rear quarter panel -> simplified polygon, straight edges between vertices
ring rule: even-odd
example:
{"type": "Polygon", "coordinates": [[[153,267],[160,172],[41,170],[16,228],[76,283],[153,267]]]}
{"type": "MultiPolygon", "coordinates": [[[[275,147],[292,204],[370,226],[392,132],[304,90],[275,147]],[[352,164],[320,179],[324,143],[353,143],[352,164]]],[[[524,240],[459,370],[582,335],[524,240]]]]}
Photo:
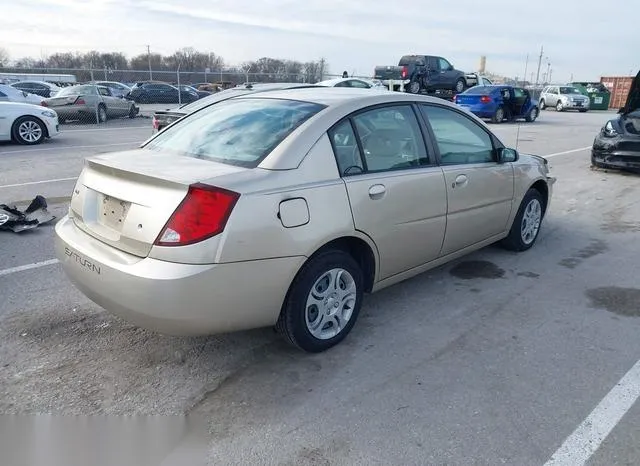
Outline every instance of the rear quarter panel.
{"type": "Polygon", "coordinates": [[[236,182],[230,181],[223,186],[243,193],[230,218],[222,238],[217,262],[230,262],[292,256],[309,256],[326,243],[342,236],[361,236],[356,234],[345,184],[340,177],[328,136],[324,134],[313,146],[304,160],[297,169],[281,171],[254,169],[245,181],[236,177],[236,182]],[[305,200],[309,211],[309,221],[304,225],[291,228],[284,227],[279,217],[279,206],[283,200],[301,198],[305,200]]]}
{"type": "MultiPolygon", "coordinates": [[[[521,154],[519,160],[514,163],[514,208],[511,215],[512,222],[522,201],[526,193],[533,184],[540,180],[547,182],[547,175],[544,168],[543,162],[531,156],[525,154],[521,154]]],[[[552,186],[548,186],[550,197],[552,190],[552,186]]],[[[548,199],[546,204],[550,204],[550,199],[548,199]]]]}

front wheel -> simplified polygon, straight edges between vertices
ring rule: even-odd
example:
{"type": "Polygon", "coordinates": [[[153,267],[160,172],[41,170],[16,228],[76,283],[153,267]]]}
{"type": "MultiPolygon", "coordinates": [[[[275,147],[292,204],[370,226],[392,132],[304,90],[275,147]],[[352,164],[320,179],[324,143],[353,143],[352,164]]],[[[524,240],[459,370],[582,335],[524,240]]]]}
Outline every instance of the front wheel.
{"type": "Polygon", "coordinates": [[[546,108],[546,104],[544,100],[545,99],[541,99],[539,102],[539,107],[541,110],[545,110],[546,108]]]}
{"type": "Polygon", "coordinates": [[[20,144],[29,145],[35,145],[40,143],[46,138],[46,130],[43,123],[35,117],[29,116],[24,116],[17,119],[13,125],[12,132],[13,139],[20,144]]]}
{"type": "Polygon", "coordinates": [[[129,109],[128,116],[131,119],[135,118],[137,116],[137,112],[136,108],[134,104],[132,104],[129,109]]]}
{"type": "Polygon", "coordinates": [[[528,112],[525,118],[526,121],[529,122],[534,122],[536,119],[538,115],[538,109],[534,107],[528,112]]]}
{"type": "Polygon", "coordinates": [[[362,270],[352,256],[341,250],[329,250],[311,258],[302,268],[291,285],[276,326],[276,330],[283,335],[293,345],[307,352],[316,353],[324,351],[334,346],[343,340],[354,326],[362,303],[364,282],[362,270]]]}
{"type": "Polygon", "coordinates": [[[97,109],[96,118],[97,123],[103,123],[107,121],[107,112],[105,106],[102,104],[100,104],[97,109]]]}
{"type": "Polygon", "coordinates": [[[530,249],[534,244],[538,236],[541,226],[544,213],[543,208],[544,202],[541,193],[536,189],[530,188],[523,198],[520,206],[508,235],[502,242],[503,247],[509,250],[520,252],[530,249]]]}
{"type": "Polygon", "coordinates": [[[584,113],[588,111],[588,109],[579,109],[579,110],[580,113],[584,113]]]}
{"type": "Polygon", "coordinates": [[[556,105],[556,111],[558,112],[562,112],[564,111],[564,107],[562,102],[560,101],[558,101],[556,105]]]}

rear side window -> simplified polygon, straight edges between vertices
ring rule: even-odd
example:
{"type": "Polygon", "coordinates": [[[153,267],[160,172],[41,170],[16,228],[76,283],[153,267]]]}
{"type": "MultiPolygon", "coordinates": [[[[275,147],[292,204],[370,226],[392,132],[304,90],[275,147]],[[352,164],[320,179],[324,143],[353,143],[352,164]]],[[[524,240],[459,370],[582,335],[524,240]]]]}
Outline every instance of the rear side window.
{"type": "Polygon", "coordinates": [[[161,132],[144,147],[154,150],[165,150],[180,155],[251,168],[256,166],[296,128],[325,107],[320,104],[290,100],[253,98],[237,100],[233,99],[218,103],[210,108],[189,115],[181,119],[177,123],[161,132]]]}

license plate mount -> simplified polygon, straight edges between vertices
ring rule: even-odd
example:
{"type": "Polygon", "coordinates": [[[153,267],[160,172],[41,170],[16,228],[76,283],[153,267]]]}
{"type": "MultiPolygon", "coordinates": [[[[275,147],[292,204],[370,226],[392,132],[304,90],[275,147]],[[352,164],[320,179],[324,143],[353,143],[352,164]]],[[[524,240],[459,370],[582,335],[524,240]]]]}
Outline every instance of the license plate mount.
{"type": "Polygon", "coordinates": [[[104,225],[117,231],[121,231],[123,225],[130,207],[130,203],[111,196],[103,195],[100,208],[99,222],[104,225]]]}

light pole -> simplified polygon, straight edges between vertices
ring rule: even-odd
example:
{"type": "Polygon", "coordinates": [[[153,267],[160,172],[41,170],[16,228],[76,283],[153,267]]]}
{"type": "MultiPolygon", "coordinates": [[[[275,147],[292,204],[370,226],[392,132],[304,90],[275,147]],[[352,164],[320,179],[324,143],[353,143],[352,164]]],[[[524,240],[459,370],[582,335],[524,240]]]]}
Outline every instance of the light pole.
{"type": "Polygon", "coordinates": [[[151,62],[150,49],[150,45],[147,45],[148,59],[149,75],[149,79],[152,80],[152,73],[151,62]]]}

